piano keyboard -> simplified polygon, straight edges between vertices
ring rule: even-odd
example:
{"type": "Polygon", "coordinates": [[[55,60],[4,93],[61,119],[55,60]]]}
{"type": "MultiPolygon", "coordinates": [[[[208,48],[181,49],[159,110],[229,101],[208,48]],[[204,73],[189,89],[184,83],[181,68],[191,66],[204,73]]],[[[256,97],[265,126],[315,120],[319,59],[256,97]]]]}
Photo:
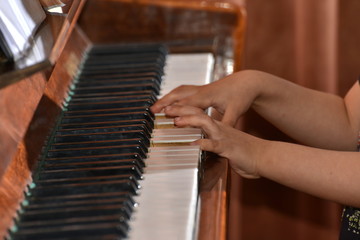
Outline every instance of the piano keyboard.
{"type": "Polygon", "coordinates": [[[203,84],[209,82],[212,68],[212,58],[210,54],[190,54],[168,55],[164,47],[156,45],[132,46],[94,46],[85,56],[74,83],[69,92],[69,97],[56,127],[50,137],[41,160],[26,193],[13,227],[9,231],[9,239],[195,239],[197,221],[199,165],[201,161],[201,153],[198,147],[186,145],[202,136],[198,129],[167,129],[173,123],[160,114],[156,119],[148,109],[156,99],[180,84],[203,84]],[[199,69],[194,72],[194,66],[199,69]]]}

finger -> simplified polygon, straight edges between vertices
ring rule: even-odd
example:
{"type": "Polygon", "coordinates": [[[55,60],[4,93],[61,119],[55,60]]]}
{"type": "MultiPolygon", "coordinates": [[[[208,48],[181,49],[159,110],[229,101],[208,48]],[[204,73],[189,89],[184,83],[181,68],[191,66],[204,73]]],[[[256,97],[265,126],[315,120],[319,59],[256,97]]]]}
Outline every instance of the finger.
{"type": "Polygon", "coordinates": [[[173,105],[165,107],[164,111],[167,116],[172,117],[188,115],[199,115],[204,113],[205,112],[201,109],[196,107],[190,106],[186,106],[180,105],[174,104],[176,105],[173,105]]]}
{"type": "Polygon", "coordinates": [[[196,92],[196,94],[191,95],[185,98],[181,99],[177,102],[180,105],[187,105],[192,106],[203,109],[204,110],[212,106],[211,101],[212,99],[211,94],[210,94],[206,91],[202,91],[200,90],[196,92]]]}
{"type": "Polygon", "coordinates": [[[193,142],[192,145],[198,145],[202,151],[206,151],[218,154],[220,154],[219,150],[218,149],[217,142],[210,139],[200,139],[193,142]]]}
{"type": "Polygon", "coordinates": [[[212,138],[219,135],[219,129],[217,123],[212,119],[210,117],[203,113],[204,114],[196,115],[188,115],[177,117],[174,120],[174,124],[179,127],[188,126],[194,127],[201,128],[204,132],[209,138],[212,138]]]}
{"type": "Polygon", "coordinates": [[[157,101],[150,109],[153,113],[158,113],[162,111],[165,107],[175,103],[182,99],[187,97],[195,93],[197,89],[197,86],[187,85],[183,85],[173,90],[157,101]]]}
{"type": "Polygon", "coordinates": [[[221,122],[230,126],[234,127],[236,123],[239,116],[238,116],[237,112],[232,109],[228,108],[230,109],[226,109],[222,119],[221,122]]]}

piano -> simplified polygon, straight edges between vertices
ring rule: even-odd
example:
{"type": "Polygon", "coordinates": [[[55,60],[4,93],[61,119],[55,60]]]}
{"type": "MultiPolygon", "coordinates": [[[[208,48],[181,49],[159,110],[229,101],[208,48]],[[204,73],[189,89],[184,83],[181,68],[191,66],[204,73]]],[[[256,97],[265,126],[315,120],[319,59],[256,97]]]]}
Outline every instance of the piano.
{"type": "Polygon", "coordinates": [[[203,153],[195,146],[187,144],[203,135],[196,129],[173,129],[172,120],[161,115],[153,116],[148,108],[157,98],[181,84],[204,84],[222,77],[240,68],[244,34],[245,18],[244,9],[228,1],[110,0],[68,0],[60,13],[49,13],[42,27],[50,29],[52,38],[49,42],[51,49],[45,59],[25,67],[6,66],[0,75],[0,179],[0,237],[8,239],[226,239],[229,192],[229,169],[226,161],[210,154],[203,153]]]}

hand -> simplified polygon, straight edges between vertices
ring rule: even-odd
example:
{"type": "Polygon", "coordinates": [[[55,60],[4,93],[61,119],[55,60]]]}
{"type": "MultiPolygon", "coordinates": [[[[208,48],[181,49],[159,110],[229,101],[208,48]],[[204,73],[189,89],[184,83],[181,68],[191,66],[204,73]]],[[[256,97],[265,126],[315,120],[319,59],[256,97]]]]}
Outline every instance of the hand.
{"type": "Polygon", "coordinates": [[[151,107],[151,111],[155,113],[160,112],[167,106],[174,104],[193,106],[204,110],[210,107],[214,107],[219,112],[223,115],[222,122],[231,126],[234,126],[240,116],[247,111],[259,93],[259,85],[261,88],[261,84],[257,84],[257,81],[265,74],[257,71],[247,70],[248,71],[243,71],[230,75],[225,78],[207,85],[202,86],[184,85],[175,89],[158,101],[151,107]]]}
{"type": "Polygon", "coordinates": [[[204,113],[201,109],[190,106],[174,105],[166,107],[165,111],[166,115],[177,116],[174,120],[175,125],[179,127],[194,127],[201,128],[207,138],[198,140],[193,143],[199,145],[202,150],[212,152],[218,154],[219,156],[227,158],[232,168],[240,175],[247,178],[258,178],[259,176],[257,170],[257,154],[261,152],[260,146],[263,140],[257,138],[235,129],[221,122],[214,120],[204,113]]]}

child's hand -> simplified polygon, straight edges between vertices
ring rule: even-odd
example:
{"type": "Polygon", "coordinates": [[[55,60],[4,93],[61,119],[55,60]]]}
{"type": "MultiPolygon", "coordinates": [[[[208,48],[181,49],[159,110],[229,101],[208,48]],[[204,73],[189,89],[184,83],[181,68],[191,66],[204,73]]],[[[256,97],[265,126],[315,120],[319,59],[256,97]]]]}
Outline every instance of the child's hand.
{"type": "Polygon", "coordinates": [[[229,126],[234,126],[239,117],[245,112],[247,111],[259,93],[259,88],[262,85],[256,83],[258,79],[260,79],[263,73],[248,70],[236,73],[223,79],[204,86],[195,86],[187,85],[181,86],[175,89],[154,104],[151,108],[152,112],[156,113],[162,111],[167,106],[175,104],[193,106],[204,110],[209,107],[213,107],[223,115],[222,122],[231,125],[229,126]]]}
{"type": "Polygon", "coordinates": [[[206,115],[201,109],[190,106],[174,105],[166,108],[164,112],[168,115],[177,116],[174,120],[175,125],[179,127],[196,127],[202,129],[206,137],[207,138],[198,140],[193,144],[198,144],[202,150],[212,152],[228,159],[233,169],[240,175],[247,178],[258,178],[257,166],[256,162],[258,158],[257,154],[261,153],[261,143],[265,141],[252,136],[235,129],[225,124],[215,120],[206,115]]]}

